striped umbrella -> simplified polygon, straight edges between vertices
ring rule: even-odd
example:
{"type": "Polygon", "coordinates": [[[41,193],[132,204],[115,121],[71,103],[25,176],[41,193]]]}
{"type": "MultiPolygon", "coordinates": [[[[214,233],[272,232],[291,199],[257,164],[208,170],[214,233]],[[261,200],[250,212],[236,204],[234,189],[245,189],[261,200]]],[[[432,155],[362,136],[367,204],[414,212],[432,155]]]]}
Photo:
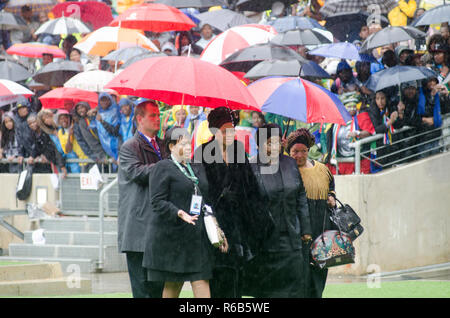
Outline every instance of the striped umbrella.
{"type": "Polygon", "coordinates": [[[22,95],[28,98],[34,94],[33,92],[23,86],[16,83],[12,81],[4,79],[0,79],[0,106],[6,105],[14,102],[22,95]]]}
{"type": "Polygon", "coordinates": [[[40,34],[44,33],[49,34],[61,34],[84,33],[88,33],[92,31],[82,22],[80,20],[67,17],[62,17],[56,19],[50,20],[41,25],[36,31],[35,34],[40,34]]]}
{"type": "Polygon", "coordinates": [[[277,33],[275,29],[271,26],[267,25],[251,24],[239,26],[231,28],[215,37],[205,48],[202,53],[200,59],[218,65],[228,57],[235,52],[246,47],[256,44],[269,42],[277,33]]]}
{"type": "Polygon", "coordinates": [[[74,47],[89,55],[105,56],[110,52],[118,49],[137,45],[146,48],[151,51],[159,51],[153,42],[144,36],[142,31],[116,27],[103,27],[88,35],[78,42],[74,47]]]}
{"type": "Polygon", "coordinates": [[[111,72],[100,70],[93,70],[91,71],[87,71],[79,73],[74,76],[67,81],[64,85],[64,87],[78,88],[79,89],[96,92],[100,92],[103,91],[103,87],[115,77],[115,74],[111,72]]]}
{"type": "Polygon", "coordinates": [[[52,45],[47,45],[42,43],[34,42],[29,42],[25,43],[18,43],[13,45],[5,51],[9,54],[35,58],[42,58],[43,54],[52,54],[56,58],[64,58],[66,57],[65,53],[61,49],[56,46],[52,45]]]}

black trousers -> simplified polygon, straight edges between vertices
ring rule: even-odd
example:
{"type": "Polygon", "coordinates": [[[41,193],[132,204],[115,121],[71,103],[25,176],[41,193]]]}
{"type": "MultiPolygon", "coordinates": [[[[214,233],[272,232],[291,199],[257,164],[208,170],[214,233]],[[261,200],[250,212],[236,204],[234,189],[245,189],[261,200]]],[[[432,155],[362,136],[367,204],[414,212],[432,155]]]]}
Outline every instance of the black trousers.
{"type": "Polygon", "coordinates": [[[134,298],[162,298],[162,295],[164,287],[164,282],[149,282],[147,279],[147,269],[143,267],[142,263],[143,259],[143,252],[126,252],[126,256],[132,292],[134,298]]]}
{"type": "Polygon", "coordinates": [[[321,298],[326,284],[328,269],[320,269],[315,266],[311,264],[312,260],[311,258],[310,249],[311,243],[303,243],[303,255],[305,263],[305,298],[321,298]]]}

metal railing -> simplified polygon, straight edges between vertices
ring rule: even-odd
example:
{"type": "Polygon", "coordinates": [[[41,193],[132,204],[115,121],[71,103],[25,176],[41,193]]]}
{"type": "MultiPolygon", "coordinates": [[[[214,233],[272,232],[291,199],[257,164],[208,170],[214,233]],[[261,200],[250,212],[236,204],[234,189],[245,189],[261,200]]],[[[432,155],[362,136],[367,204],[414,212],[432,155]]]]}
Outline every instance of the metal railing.
{"type": "MultiPolygon", "coordinates": [[[[355,166],[355,174],[358,175],[361,173],[361,158],[366,159],[380,167],[383,168],[407,161],[415,157],[419,158],[423,155],[432,151],[447,151],[450,145],[450,114],[442,115],[443,121],[441,127],[415,134],[395,141],[391,144],[378,147],[368,150],[362,151],[363,146],[384,138],[384,134],[378,134],[358,140],[350,145],[355,149],[355,153],[353,157],[345,157],[337,158],[337,163],[348,162],[354,162],[355,166]],[[395,151],[389,152],[385,155],[379,156],[375,158],[370,157],[371,152],[379,150],[386,149],[413,139],[419,138],[439,131],[441,131],[441,135],[439,137],[431,138],[426,140],[400,149],[395,151]],[[385,162],[381,164],[380,160],[395,156],[410,150],[435,142],[439,140],[439,144],[421,151],[418,151],[411,155],[405,156],[400,159],[385,162]]],[[[410,131],[415,128],[406,126],[396,130],[393,136],[397,135],[401,133],[410,131]]]]}
{"type": "Polygon", "coordinates": [[[118,182],[118,178],[117,176],[114,180],[104,187],[100,193],[99,198],[99,255],[96,269],[98,270],[96,271],[102,271],[104,267],[104,243],[103,245],[104,237],[104,209],[105,211],[104,204],[105,198],[107,198],[108,193],[118,182]]]}

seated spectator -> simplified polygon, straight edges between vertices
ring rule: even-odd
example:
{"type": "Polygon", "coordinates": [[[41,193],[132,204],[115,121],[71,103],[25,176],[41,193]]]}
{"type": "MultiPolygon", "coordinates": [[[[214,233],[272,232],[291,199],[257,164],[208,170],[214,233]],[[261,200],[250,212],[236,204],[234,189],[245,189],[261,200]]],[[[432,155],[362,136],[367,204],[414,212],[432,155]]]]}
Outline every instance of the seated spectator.
{"type": "MultiPolygon", "coordinates": [[[[384,145],[388,145],[392,144],[392,135],[394,131],[394,124],[398,117],[398,111],[392,110],[392,106],[389,103],[388,97],[384,91],[377,91],[375,97],[375,101],[369,107],[368,111],[372,124],[377,134],[384,134],[384,139],[376,141],[376,148],[380,147],[384,145]]],[[[380,171],[390,161],[389,157],[385,158],[377,159],[390,153],[390,149],[384,146],[384,148],[372,151],[371,154],[371,158],[376,160],[379,164],[371,162],[371,171],[372,173],[380,171]]]]}
{"type": "MultiPolygon", "coordinates": [[[[58,110],[57,121],[59,127],[57,132],[58,144],[55,144],[60,152],[62,151],[61,155],[66,159],[88,159],[79,145],[76,138],[74,136],[72,115],[68,111],[64,110],[58,110]]],[[[65,165],[69,172],[74,173],[78,173],[82,172],[82,168],[86,167],[86,163],[69,163],[65,165]]]]}
{"type": "Polygon", "coordinates": [[[427,46],[427,53],[422,56],[422,63],[426,66],[431,68],[433,63],[433,52],[435,51],[435,47],[437,43],[443,44],[446,42],[441,34],[434,34],[429,38],[427,46]]]}
{"type": "Polygon", "coordinates": [[[331,87],[331,92],[340,95],[346,92],[355,90],[355,85],[357,86],[356,80],[353,74],[352,68],[350,66],[345,60],[341,60],[337,67],[337,77],[335,81],[331,87]]]}
{"type": "Polygon", "coordinates": [[[99,96],[99,103],[95,111],[96,115],[95,120],[91,121],[91,128],[96,128],[98,132],[98,136],[103,148],[108,156],[112,158],[116,161],[118,158],[118,154],[120,119],[120,110],[113,97],[108,93],[102,92],[99,96]]]}
{"type": "Polygon", "coordinates": [[[90,123],[95,118],[89,118],[88,113],[90,107],[87,102],[80,102],[75,105],[73,118],[74,122],[73,128],[74,136],[84,153],[91,159],[98,163],[102,163],[106,162],[106,154],[99,140],[98,133],[96,128],[91,127],[90,123]]]}
{"type": "Polygon", "coordinates": [[[77,43],[77,39],[74,35],[70,34],[69,34],[62,40],[62,44],[59,46],[62,48],[66,55],[66,60],[70,60],[70,54],[72,50],[74,45],[77,43]]]}
{"type": "MultiPolygon", "coordinates": [[[[1,124],[0,133],[1,140],[0,147],[0,159],[6,159],[10,161],[21,158],[20,161],[22,161],[24,157],[20,157],[19,150],[20,152],[20,147],[18,143],[17,135],[14,121],[12,113],[5,113],[1,124]]],[[[17,163],[9,163],[7,171],[10,173],[18,173],[22,171],[22,165],[17,163]]]]}
{"type": "Polygon", "coordinates": [[[414,54],[414,50],[410,49],[406,46],[399,46],[395,48],[395,52],[397,56],[399,65],[407,65],[406,63],[408,59],[408,57],[414,54]]]}
{"type": "Polygon", "coordinates": [[[70,52],[69,59],[72,61],[80,63],[83,65],[84,70],[87,71],[89,67],[93,67],[93,64],[89,62],[91,61],[86,57],[86,55],[76,48],[72,48],[72,49],[70,52]]]}
{"type": "Polygon", "coordinates": [[[192,140],[192,148],[194,151],[197,147],[196,140],[197,132],[199,127],[202,122],[207,120],[206,116],[203,111],[201,107],[195,106],[188,106],[188,115],[184,123],[184,128],[187,128],[189,133],[190,133],[192,140]]]}
{"type": "Polygon", "coordinates": [[[120,111],[120,117],[119,140],[119,150],[121,145],[133,136],[136,130],[135,123],[133,119],[134,113],[134,104],[130,99],[126,98],[122,98],[119,103],[120,111]]]}
{"type": "MultiPolygon", "coordinates": [[[[384,69],[385,67],[383,59],[383,57],[387,51],[391,51],[394,52],[394,49],[392,44],[388,44],[390,45],[386,45],[378,49],[375,49],[375,53],[379,51],[379,54],[376,56],[380,58],[378,58],[377,63],[371,63],[371,74],[373,74],[384,69]]],[[[391,56],[393,55],[390,52],[391,56]]]]}
{"type": "Polygon", "coordinates": [[[445,43],[436,43],[432,52],[431,68],[439,74],[438,78],[439,82],[443,81],[449,73],[450,63],[449,57],[450,47],[445,43]]]}
{"type": "Polygon", "coordinates": [[[173,107],[164,113],[163,117],[161,122],[162,128],[159,133],[162,137],[165,136],[165,132],[174,126],[184,127],[185,122],[187,117],[187,113],[186,106],[180,105],[174,105],[173,107]]]}
{"type": "MultiPolygon", "coordinates": [[[[351,116],[352,116],[352,120],[345,125],[339,125],[335,124],[332,130],[332,143],[330,163],[332,163],[327,165],[332,173],[336,175],[336,170],[335,166],[338,166],[339,174],[350,174],[354,173],[355,169],[354,163],[348,163],[344,162],[338,163],[336,158],[350,157],[354,157],[355,151],[351,144],[357,140],[368,137],[374,134],[375,130],[368,114],[366,111],[360,112],[357,109],[358,104],[360,104],[360,97],[358,93],[350,92],[339,96],[342,102],[351,116]]],[[[361,173],[366,174],[370,173],[370,162],[366,159],[362,159],[360,168],[361,173]]],[[[363,147],[362,151],[367,150],[368,147],[363,147]]]]}
{"type": "Polygon", "coordinates": [[[44,66],[48,64],[53,62],[54,57],[53,54],[45,53],[43,53],[42,58],[42,66],[44,66]]]}
{"type": "Polygon", "coordinates": [[[17,139],[20,150],[19,151],[19,157],[27,158],[30,157],[32,145],[34,144],[34,140],[32,132],[27,121],[30,114],[30,105],[29,101],[24,97],[22,97],[17,101],[16,106],[13,110],[16,134],[17,139]]]}
{"type": "Polygon", "coordinates": [[[404,26],[408,25],[408,21],[410,21],[414,16],[417,6],[416,0],[398,0],[398,6],[393,9],[388,13],[388,17],[389,21],[392,26],[404,26]]]}
{"type": "Polygon", "coordinates": [[[191,46],[191,50],[190,52],[192,56],[192,54],[196,54],[198,55],[202,53],[203,49],[199,46],[194,43],[191,33],[188,31],[184,31],[180,32],[176,40],[176,44],[175,45],[178,50],[178,55],[180,56],[184,56],[188,55],[189,44],[191,46]]]}
{"type": "Polygon", "coordinates": [[[213,40],[215,36],[213,33],[213,31],[212,26],[206,23],[201,25],[200,33],[201,35],[201,39],[196,42],[195,44],[201,48],[202,48],[202,50],[209,44],[211,40],[213,40]]]}
{"type": "Polygon", "coordinates": [[[28,123],[33,133],[34,142],[30,157],[27,158],[27,163],[34,166],[33,171],[41,173],[62,172],[64,179],[67,175],[67,172],[64,159],[58,151],[49,134],[47,134],[43,129],[50,132],[53,130],[48,128],[48,124],[44,123],[43,119],[46,113],[45,110],[41,110],[37,116],[33,114],[28,117],[28,123]],[[38,158],[41,164],[35,164],[38,158]],[[47,164],[51,164],[53,169],[49,168],[47,164]]]}
{"type": "MultiPolygon", "coordinates": [[[[441,127],[442,123],[441,108],[441,97],[440,93],[442,89],[442,86],[438,84],[437,78],[429,78],[422,81],[422,87],[419,88],[419,95],[417,113],[422,119],[422,126],[420,129],[421,132],[430,132],[421,136],[420,141],[425,142],[442,136],[442,130],[434,130],[437,128],[441,127]]],[[[423,153],[419,156],[422,158],[438,153],[440,151],[439,144],[439,140],[433,140],[419,147],[419,151],[423,153]]],[[[448,92],[446,96],[442,96],[442,100],[446,103],[448,103],[448,92]]],[[[446,88],[443,89],[447,92],[446,88]]]]}
{"type": "Polygon", "coordinates": [[[161,51],[169,56],[177,56],[178,54],[178,52],[175,46],[172,42],[168,41],[164,43],[161,48],[161,51]]]}

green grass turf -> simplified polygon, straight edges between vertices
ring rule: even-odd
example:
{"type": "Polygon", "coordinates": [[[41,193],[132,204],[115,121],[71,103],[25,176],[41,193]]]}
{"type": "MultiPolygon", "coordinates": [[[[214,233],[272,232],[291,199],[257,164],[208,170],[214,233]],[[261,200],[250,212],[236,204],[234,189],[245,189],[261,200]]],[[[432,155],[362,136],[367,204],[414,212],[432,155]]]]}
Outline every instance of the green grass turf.
{"type": "Polygon", "coordinates": [[[21,265],[32,264],[32,262],[28,262],[14,261],[0,261],[0,266],[6,266],[17,265],[21,265]]]}
{"type": "MultiPolygon", "coordinates": [[[[326,285],[323,296],[325,298],[450,298],[450,281],[400,281],[398,282],[382,282],[379,288],[368,288],[366,283],[331,284],[326,285]]],[[[52,296],[58,298],[132,298],[131,293],[110,293],[106,294],[93,294],[79,295],[57,296],[52,296]]],[[[181,292],[180,298],[192,298],[194,294],[189,290],[181,292]]]]}

